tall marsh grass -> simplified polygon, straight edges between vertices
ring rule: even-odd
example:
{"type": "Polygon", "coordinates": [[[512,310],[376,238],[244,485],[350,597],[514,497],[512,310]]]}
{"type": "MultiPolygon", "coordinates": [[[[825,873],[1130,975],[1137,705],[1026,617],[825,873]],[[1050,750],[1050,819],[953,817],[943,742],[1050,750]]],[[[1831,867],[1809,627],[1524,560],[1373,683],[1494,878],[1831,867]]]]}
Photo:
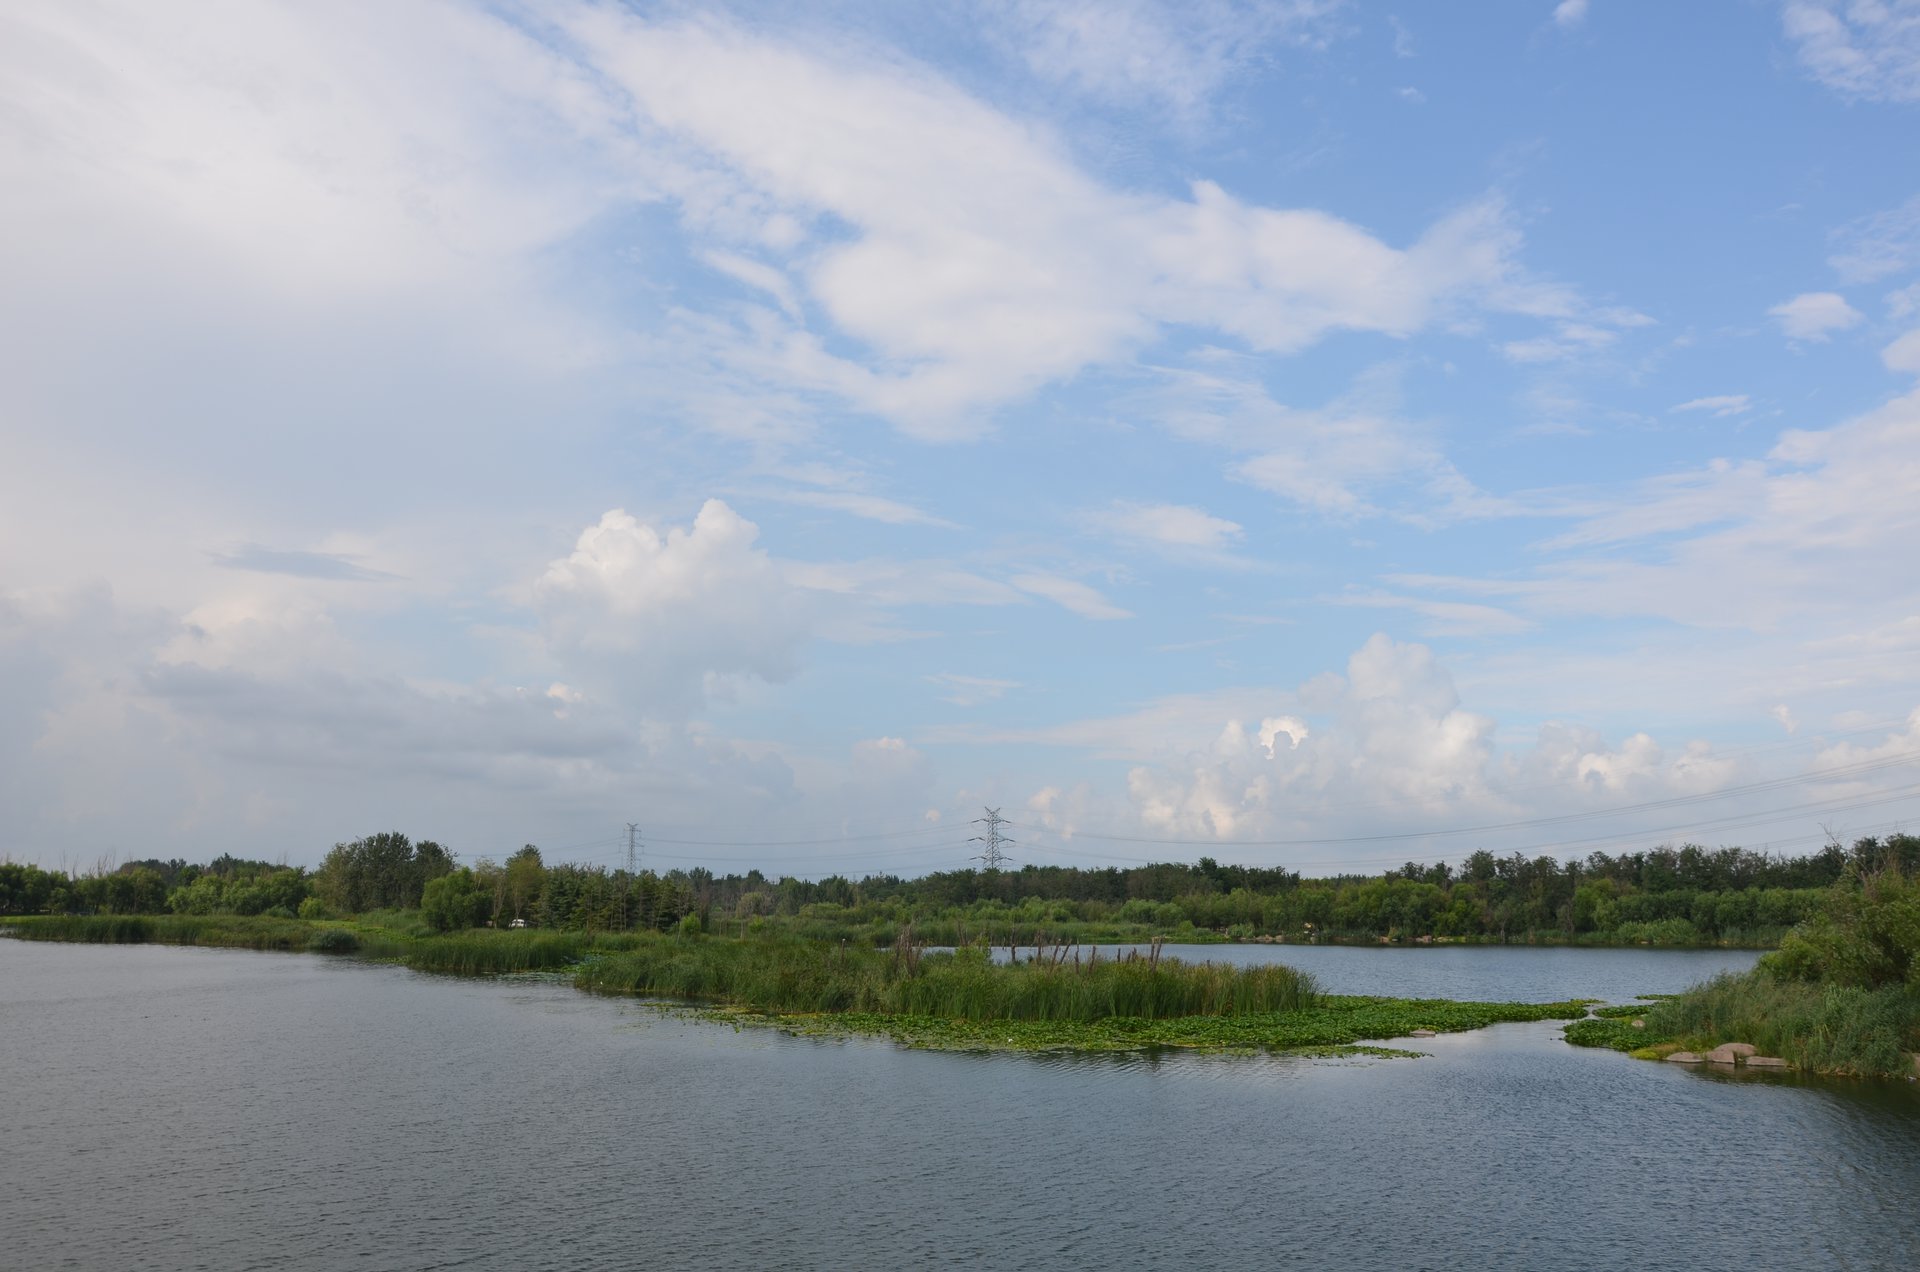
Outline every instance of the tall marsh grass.
{"type": "Polygon", "coordinates": [[[754,941],[684,941],[662,938],[642,942],[629,951],[591,961],[576,977],[576,983],[590,990],[721,1001],[762,1010],[786,1012],[866,1012],[980,1021],[1008,1020],[1090,1022],[1116,1017],[1159,1019],[1198,1015],[1229,1016],[1295,1010],[1316,1004],[1319,988],[1308,975],[1277,964],[1253,968],[1187,963],[1146,955],[1099,959],[1060,950],[1023,962],[996,965],[979,949],[925,955],[904,941],[889,951],[780,938],[754,941]]]}
{"type": "Polygon", "coordinates": [[[1727,1041],[1749,1041],[1766,1054],[1785,1058],[1801,1068],[1816,1072],[1852,1076],[1906,1076],[1914,1071],[1903,1051],[1920,1050],[1920,991],[1902,985],[1877,988],[1778,979],[1760,971],[1743,974],[1726,974],[1649,1008],[1646,1014],[1646,1033],[1703,1048],[1727,1041]]]}

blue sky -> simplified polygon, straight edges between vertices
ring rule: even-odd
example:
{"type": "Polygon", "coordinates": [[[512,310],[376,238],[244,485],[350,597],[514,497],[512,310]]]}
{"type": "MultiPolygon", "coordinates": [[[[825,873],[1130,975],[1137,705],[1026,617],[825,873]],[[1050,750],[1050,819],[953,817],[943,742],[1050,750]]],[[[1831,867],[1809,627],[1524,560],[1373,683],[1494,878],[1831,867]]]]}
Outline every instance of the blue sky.
{"type": "Polygon", "coordinates": [[[625,821],[641,823],[652,864],[853,873],[957,867],[984,805],[1015,820],[1018,861],[1099,865],[1202,855],[1324,872],[1499,850],[1564,856],[1690,840],[1790,850],[1914,824],[1920,790],[1920,3],[1900,2],[1483,5],[1040,3],[783,5],[28,3],[0,23],[0,854],[57,865],[227,851],[312,864],[332,842],[391,827],[444,841],[468,861],[537,842],[559,859],[614,861],[625,821]]]}

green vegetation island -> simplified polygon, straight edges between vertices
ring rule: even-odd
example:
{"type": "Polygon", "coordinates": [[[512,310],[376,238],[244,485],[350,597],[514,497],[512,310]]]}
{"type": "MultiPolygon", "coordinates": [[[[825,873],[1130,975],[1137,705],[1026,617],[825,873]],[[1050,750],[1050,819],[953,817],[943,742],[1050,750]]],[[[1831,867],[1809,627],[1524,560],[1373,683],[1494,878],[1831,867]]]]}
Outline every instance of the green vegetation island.
{"type": "Polygon", "coordinates": [[[1378,1043],[1511,1021],[1568,1019],[1567,1040],[1655,1059],[1738,1041],[1803,1073],[1912,1078],[1920,1028],[1920,838],[1901,835],[1794,859],[1690,846],[1568,863],[1476,854],[1459,873],[1441,865],[1324,880],[1203,860],[1122,870],[1024,869],[812,882],[692,871],[659,875],[544,863],[537,847],[465,868],[441,845],[390,832],[335,846],[317,871],[225,857],[203,866],[149,860],[80,877],[0,862],[0,926],[26,939],[310,950],[453,974],[562,973],[582,990],[693,1002],[728,1020],[807,1034],[874,1035],[939,1049],[1117,1051],[1163,1047],[1335,1054],[1418,1054],[1378,1043]],[[1650,1004],[1470,1003],[1325,994],[1311,976],[1283,965],[1234,967],[1162,957],[1163,940],[1478,941],[1605,944],[1748,944],[1777,927],[1776,948],[1749,971],[1650,1004]],[[1081,945],[1096,941],[1150,944],[1117,957],[1081,945]],[[988,944],[1014,946],[1020,956],[996,962],[988,944]]]}

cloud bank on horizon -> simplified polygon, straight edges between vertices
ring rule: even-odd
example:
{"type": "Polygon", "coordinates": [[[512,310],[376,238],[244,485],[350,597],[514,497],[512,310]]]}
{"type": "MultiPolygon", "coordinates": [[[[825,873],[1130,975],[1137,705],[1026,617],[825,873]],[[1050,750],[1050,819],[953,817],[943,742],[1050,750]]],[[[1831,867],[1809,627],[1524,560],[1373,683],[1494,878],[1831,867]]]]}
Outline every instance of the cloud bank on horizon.
{"type": "Polygon", "coordinates": [[[75,4],[23,0],[0,29],[0,854],[55,865],[226,852],[315,863],[333,842],[392,827],[441,839],[468,860],[536,842],[558,859],[612,861],[638,821],[657,865],[846,874],[960,867],[983,804],[1014,817],[1021,862],[1100,865],[1207,855],[1322,872],[1509,851],[1566,856],[1685,840],[1796,850],[1915,824],[1920,787],[1920,155],[1920,3],[1623,7],[1580,0],[1411,17],[1356,0],[784,6],[510,2],[75,4]]]}

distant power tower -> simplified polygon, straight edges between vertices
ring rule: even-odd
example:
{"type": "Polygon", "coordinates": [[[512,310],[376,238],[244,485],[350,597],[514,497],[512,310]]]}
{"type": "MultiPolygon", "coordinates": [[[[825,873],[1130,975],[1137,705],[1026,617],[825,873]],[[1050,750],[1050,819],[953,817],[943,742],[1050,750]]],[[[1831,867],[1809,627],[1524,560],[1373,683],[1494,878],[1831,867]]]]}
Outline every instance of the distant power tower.
{"type": "Polygon", "coordinates": [[[998,808],[987,808],[985,817],[974,820],[973,824],[986,826],[985,835],[970,837],[969,842],[979,842],[983,844],[982,852],[969,860],[980,861],[985,870],[997,870],[1011,860],[1003,850],[1003,846],[1014,842],[1011,838],[1002,834],[1000,828],[1005,822],[998,808]]]}
{"type": "Polygon", "coordinates": [[[623,887],[622,906],[622,930],[632,927],[632,916],[631,893],[637,874],[639,825],[632,823],[626,823],[626,879],[623,887]]]}

